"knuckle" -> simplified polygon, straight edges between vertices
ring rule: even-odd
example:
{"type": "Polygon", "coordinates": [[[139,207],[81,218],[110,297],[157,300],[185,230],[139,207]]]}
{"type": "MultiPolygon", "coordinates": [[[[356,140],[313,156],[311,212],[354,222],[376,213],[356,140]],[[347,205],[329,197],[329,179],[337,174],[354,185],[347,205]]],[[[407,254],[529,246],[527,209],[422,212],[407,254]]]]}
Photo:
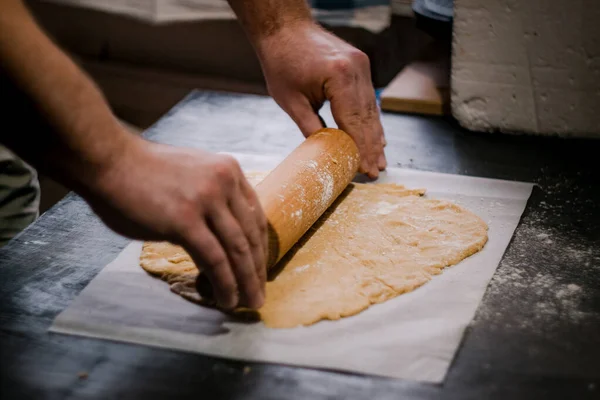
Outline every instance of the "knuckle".
{"type": "Polygon", "coordinates": [[[231,249],[232,252],[239,256],[248,253],[250,249],[248,241],[244,238],[240,237],[239,238],[235,240],[232,244],[231,249]]]}
{"type": "Polygon", "coordinates": [[[376,104],[374,100],[373,101],[369,101],[366,107],[366,117],[370,119],[374,119],[378,117],[379,112],[376,104]]]}
{"type": "Polygon", "coordinates": [[[237,169],[238,165],[236,160],[231,157],[227,156],[219,157],[219,160],[215,162],[214,166],[214,170],[216,177],[219,181],[219,183],[231,183],[235,181],[237,169]]]}
{"type": "Polygon", "coordinates": [[[213,199],[219,196],[221,191],[220,185],[212,182],[209,182],[199,187],[195,194],[194,203],[194,207],[198,204],[202,204],[204,202],[208,199],[213,199]]]}
{"type": "Polygon", "coordinates": [[[236,170],[240,168],[239,163],[233,156],[227,155],[223,155],[222,158],[223,158],[225,163],[226,163],[234,170],[236,170]]]}
{"type": "Polygon", "coordinates": [[[347,127],[350,128],[348,133],[352,136],[360,136],[362,131],[363,117],[361,111],[357,110],[350,110],[345,113],[344,120],[346,125],[350,125],[347,127]]]}
{"type": "Polygon", "coordinates": [[[371,140],[375,142],[381,142],[381,134],[378,128],[376,123],[377,119],[377,115],[373,112],[367,111],[362,121],[365,127],[365,129],[369,134],[371,140]]]}
{"type": "Polygon", "coordinates": [[[216,178],[218,183],[229,183],[234,180],[233,179],[233,174],[230,168],[227,164],[223,162],[218,162],[220,163],[215,164],[214,168],[215,178],[216,178]]]}
{"type": "Polygon", "coordinates": [[[351,59],[347,57],[338,57],[331,61],[333,62],[331,66],[334,71],[338,74],[344,76],[348,76],[353,75],[353,64],[351,59]]]}
{"type": "Polygon", "coordinates": [[[363,66],[369,65],[370,63],[369,57],[364,52],[357,49],[353,49],[350,54],[350,56],[354,62],[355,62],[363,66]]]}
{"type": "Polygon", "coordinates": [[[179,206],[178,210],[175,211],[174,224],[176,226],[177,236],[188,243],[193,237],[195,232],[200,224],[199,217],[200,212],[194,204],[187,203],[179,206]]]}
{"type": "Polygon", "coordinates": [[[233,157],[228,155],[224,155],[220,158],[223,158],[221,162],[225,164],[233,174],[241,170],[240,167],[239,162],[233,157]]]}
{"type": "Polygon", "coordinates": [[[188,207],[193,211],[199,216],[206,216],[207,214],[223,196],[223,191],[220,185],[209,181],[204,183],[197,188],[193,198],[188,207]]]}
{"type": "Polygon", "coordinates": [[[362,115],[361,111],[357,110],[353,110],[348,112],[348,118],[358,122],[358,121],[362,120],[362,115]]]}
{"type": "Polygon", "coordinates": [[[257,225],[253,221],[246,224],[245,230],[246,236],[249,246],[249,248],[257,246],[260,242],[259,238],[260,236],[260,232],[257,225]]]}
{"type": "Polygon", "coordinates": [[[227,258],[225,254],[221,251],[209,251],[207,254],[207,261],[210,265],[212,269],[213,269],[217,272],[221,272],[227,268],[227,258]]]}
{"type": "Polygon", "coordinates": [[[268,221],[266,216],[258,199],[256,201],[252,201],[250,205],[253,211],[255,220],[256,221],[256,225],[261,231],[266,229],[268,221]]]}

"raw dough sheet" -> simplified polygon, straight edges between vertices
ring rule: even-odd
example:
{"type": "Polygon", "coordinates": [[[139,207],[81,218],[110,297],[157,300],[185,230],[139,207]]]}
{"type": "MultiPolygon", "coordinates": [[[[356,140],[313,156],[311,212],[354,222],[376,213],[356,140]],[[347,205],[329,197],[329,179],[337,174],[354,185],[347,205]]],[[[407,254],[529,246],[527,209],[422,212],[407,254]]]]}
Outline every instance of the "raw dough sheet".
{"type": "MultiPolygon", "coordinates": [[[[233,321],[219,312],[190,303],[168,290],[166,283],[149,275],[138,266],[142,243],[135,242],[125,248],[121,254],[101,271],[64,312],[56,318],[50,330],[56,332],[123,341],[235,359],[330,369],[437,383],[443,381],[466,327],[470,323],[519,221],[532,189],[532,184],[390,168],[379,181],[403,184],[408,188],[427,188],[427,197],[451,200],[480,216],[489,226],[489,241],[481,252],[447,269],[420,288],[370,308],[355,316],[336,321],[323,321],[311,326],[292,329],[271,329],[259,324],[246,324],[233,321]]],[[[275,157],[235,154],[246,171],[270,170],[282,159],[275,157]]]]}

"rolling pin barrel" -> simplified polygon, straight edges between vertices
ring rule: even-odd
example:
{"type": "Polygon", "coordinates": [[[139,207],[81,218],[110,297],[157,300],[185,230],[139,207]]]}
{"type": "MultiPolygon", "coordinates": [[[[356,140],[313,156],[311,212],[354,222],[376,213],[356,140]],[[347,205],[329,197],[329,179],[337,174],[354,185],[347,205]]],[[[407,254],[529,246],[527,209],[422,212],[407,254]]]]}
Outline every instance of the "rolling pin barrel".
{"type": "Polygon", "coordinates": [[[269,224],[269,250],[267,268],[270,268],[277,263],[331,205],[352,180],[357,172],[359,163],[359,155],[357,147],[351,137],[341,130],[324,128],[309,137],[287,157],[261,182],[255,188],[269,224]]]}
{"type": "MultiPolygon", "coordinates": [[[[359,151],[352,138],[340,129],[324,128],[313,134],[302,143],[258,184],[255,189],[268,221],[268,246],[267,269],[272,268],[334,202],[356,175],[359,165],[359,151]]],[[[212,300],[212,290],[205,276],[200,273],[197,284],[198,289],[203,298],[212,300]]]]}

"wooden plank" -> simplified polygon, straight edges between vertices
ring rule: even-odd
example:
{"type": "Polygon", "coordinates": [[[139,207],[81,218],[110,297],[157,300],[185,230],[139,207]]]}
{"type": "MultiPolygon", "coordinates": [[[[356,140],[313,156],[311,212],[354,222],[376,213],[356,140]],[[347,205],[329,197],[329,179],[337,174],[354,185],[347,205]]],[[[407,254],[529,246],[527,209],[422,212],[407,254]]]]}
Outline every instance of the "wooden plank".
{"type": "Polygon", "coordinates": [[[386,111],[435,115],[445,115],[449,113],[450,98],[449,81],[450,72],[449,63],[445,58],[434,61],[416,61],[410,64],[399,73],[382,93],[381,108],[386,111]]]}

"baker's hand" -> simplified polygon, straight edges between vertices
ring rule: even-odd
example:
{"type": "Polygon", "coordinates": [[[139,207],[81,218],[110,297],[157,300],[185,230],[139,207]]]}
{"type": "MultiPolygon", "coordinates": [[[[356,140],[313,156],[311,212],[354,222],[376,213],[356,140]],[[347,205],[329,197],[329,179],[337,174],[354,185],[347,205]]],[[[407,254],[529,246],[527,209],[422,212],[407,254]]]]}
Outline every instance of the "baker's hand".
{"type": "Polygon", "coordinates": [[[91,205],[107,225],[119,233],[134,239],[147,240],[166,240],[182,245],[207,276],[212,284],[216,300],[221,307],[232,308],[239,305],[258,309],[263,303],[266,274],[267,222],[254,190],[246,180],[238,163],[229,156],[208,153],[204,151],[159,145],[135,137],[132,145],[112,162],[107,172],[101,174],[88,198],[91,205]]]}
{"type": "Polygon", "coordinates": [[[379,171],[385,169],[387,164],[383,150],[385,140],[371,78],[369,59],[365,54],[311,22],[288,26],[268,37],[263,38],[257,46],[258,53],[270,93],[276,101],[292,118],[306,137],[323,127],[317,114],[326,99],[330,101],[333,116],[339,128],[351,135],[357,144],[361,155],[360,171],[375,179],[378,175],[379,171]]]}

